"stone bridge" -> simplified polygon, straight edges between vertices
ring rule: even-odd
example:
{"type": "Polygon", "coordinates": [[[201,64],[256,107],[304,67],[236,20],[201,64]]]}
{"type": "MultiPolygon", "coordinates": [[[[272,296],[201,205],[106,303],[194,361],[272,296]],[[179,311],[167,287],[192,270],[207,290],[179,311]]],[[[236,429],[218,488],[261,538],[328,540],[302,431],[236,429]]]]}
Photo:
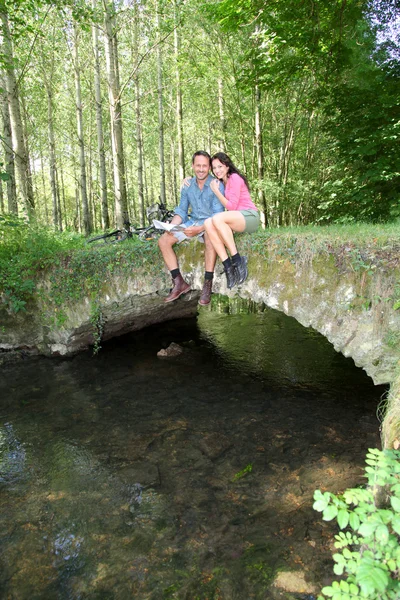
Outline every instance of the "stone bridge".
{"type": "MultiPolygon", "coordinates": [[[[395,296],[400,281],[398,265],[393,268],[379,256],[366,262],[362,259],[355,260],[354,247],[342,247],[331,251],[328,246],[322,250],[297,252],[292,248],[281,250],[270,246],[266,248],[243,247],[249,256],[249,278],[239,289],[227,290],[224,276],[220,275],[221,268],[218,264],[213,288],[214,292],[261,302],[294,318],[306,327],[310,326],[326,337],[337,351],[353,358],[356,365],[362,367],[376,384],[393,383],[399,370],[400,348],[400,311],[395,296]]],[[[173,303],[166,304],[162,301],[170,288],[170,279],[160,260],[153,275],[146,275],[140,268],[133,270],[130,277],[114,276],[103,288],[98,300],[102,317],[101,336],[106,339],[171,319],[195,315],[198,308],[197,302],[203,279],[204,269],[203,246],[196,242],[179,249],[181,270],[191,283],[193,291],[173,303]]],[[[40,293],[35,314],[8,315],[7,322],[0,330],[0,349],[7,350],[21,348],[47,355],[71,355],[90,346],[94,340],[94,328],[91,302],[87,298],[66,308],[66,318],[62,326],[50,326],[41,320],[45,302],[45,294],[40,293]]],[[[47,285],[42,282],[42,293],[47,285]]]]}

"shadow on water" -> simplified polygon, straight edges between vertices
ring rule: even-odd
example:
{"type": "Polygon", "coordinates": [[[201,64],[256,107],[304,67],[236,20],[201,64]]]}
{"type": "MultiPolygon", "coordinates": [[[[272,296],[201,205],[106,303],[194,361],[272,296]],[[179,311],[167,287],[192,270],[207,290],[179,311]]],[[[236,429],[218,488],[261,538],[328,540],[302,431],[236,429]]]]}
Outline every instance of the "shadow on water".
{"type": "Polygon", "coordinates": [[[311,598],[331,576],[330,542],[335,529],[312,510],[312,494],[317,487],[335,492],[362,483],[362,468],[366,448],[379,445],[376,407],[385,388],[374,386],[366,374],[336,352],[324,338],[278,312],[258,307],[251,315],[241,312],[244,308],[215,297],[214,310],[202,309],[197,320],[172,322],[110,341],[94,359],[89,352],[67,360],[37,358],[4,367],[0,385],[1,598],[22,599],[219,599],[311,598]],[[156,352],[173,341],[182,345],[184,352],[174,359],[157,359],[156,352]]]}

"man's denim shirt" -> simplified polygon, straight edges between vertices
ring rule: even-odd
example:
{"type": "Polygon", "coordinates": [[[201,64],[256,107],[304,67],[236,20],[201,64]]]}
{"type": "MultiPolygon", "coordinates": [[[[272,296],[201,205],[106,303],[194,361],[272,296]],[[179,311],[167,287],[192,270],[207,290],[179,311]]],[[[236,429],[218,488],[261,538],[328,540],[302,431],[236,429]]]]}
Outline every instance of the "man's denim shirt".
{"type": "MultiPolygon", "coordinates": [[[[189,187],[183,186],[181,193],[180,203],[178,207],[174,209],[174,214],[178,215],[182,218],[182,222],[188,226],[195,225],[202,225],[206,219],[217,213],[224,211],[224,207],[210,188],[210,184],[213,178],[210,174],[205,181],[202,190],[198,187],[196,177],[192,177],[189,187]]],[[[224,195],[224,186],[220,181],[220,191],[224,195]]]]}

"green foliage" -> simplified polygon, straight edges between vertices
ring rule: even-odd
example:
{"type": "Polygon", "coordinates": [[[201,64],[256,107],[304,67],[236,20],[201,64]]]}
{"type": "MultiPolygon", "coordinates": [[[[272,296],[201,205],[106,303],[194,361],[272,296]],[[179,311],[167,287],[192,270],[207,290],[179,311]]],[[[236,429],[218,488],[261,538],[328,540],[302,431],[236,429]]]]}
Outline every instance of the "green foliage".
{"type": "Polygon", "coordinates": [[[357,248],[356,248],[351,251],[351,259],[353,267],[355,271],[360,271],[365,272],[370,275],[374,274],[373,273],[374,269],[376,269],[376,265],[371,264],[368,262],[366,262],[366,257],[364,257],[362,252],[357,248]]]}
{"type": "Polygon", "coordinates": [[[225,31],[230,31],[248,26],[249,33],[253,32],[253,43],[249,45],[249,53],[252,54],[254,71],[248,76],[255,77],[260,82],[270,85],[284,85],[290,79],[317,74],[322,78],[342,67],[347,61],[350,50],[347,44],[348,38],[353,33],[355,25],[362,16],[363,3],[356,0],[347,1],[345,6],[338,7],[337,2],[328,3],[323,0],[317,0],[311,3],[306,2],[270,0],[266,2],[262,0],[251,1],[247,0],[223,0],[215,4],[206,5],[208,13],[215,16],[225,31]]]}
{"type": "MultiPolygon", "coordinates": [[[[167,204],[174,207],[179,199],[176,100],[178,67],[183,107],[186,175],[190,173],[190,154],[200,146],[217,152],[223,145],[251,181],[253,198],[266,208],[269,225],[370,221],[383,222],[399,215],[398,72],[389,65],[383,45],[377,53],[376,31],[395,17],[396,0],[349,0],[341,3],[318,0],[311,2],[267,0],[221,0],[217,2],[160,2],[161,24],[157,24],[154,3],[97,2],[95,9],[82,0],[7,0],[3,3],[8,13],[15,56],[14,66],[25,117],[27,142],[33,156],[43,159],[32,175],[37,218],[48,222],[50,217],[49,194],[49,128],[48,99],[52,104],[52,115],[62,224],[64,228],[77,228],[83,214],[76,202],[76,158],[78,154],[75,107],[71,99],[75,73],[70,57],[73,21],[77,29],[82,72],[83,135],[87,163],[91,218],[95,229],[102,227],[100,200],[101,196],[98,155],[94,104],[91,25],[103,23],[105,6],[112,12],[121,50],[118,55],[125,141],[124,160],[129,167],[126,179],[131,222],[141,220],[137,178],[138,160],[135,125],[140,124],[145,159],[145,205],[151,204],[159,196],[158,99],[153,86],[156,75],[155,55],[160,49],[164,78],[164,125],[165,147],[174,149],[165,159],[167,204]],[[258,169],[254,123],[256,105],[260,110],[262,136],[263,176],[258,169]],[[140,118],[133,97],[135,76],[139,77],[140,118]],[[179,38],[178,55],[173,51],[172,32],[179,38]]],[[[102,108],[105,140],[110,129],[105,58],[103,49],[100,54],[102,108]]],[[[112,148],[106,144],[104,148],[107,168],[108,196],[112,200],[112,148]]],[[[108,208],[111,223],[116,220],[112,201],[108,208]]]]}
{"type": "Polygon", "coordinates": [[[101,307],[99,303],[95,301],[92,303],[91,310],[91,315],[90,320],[93,326],[94,330],[94,337],[93,354],[97,355],[101,348],[101,340],[103,335],[106,319],[103,314],[101,307]]]}
{"type": "Polygon", "coordinates": [[[270,222],[280,224],[320,222],[343,223],[360,221],[383,222],[396,219],[399,215],[400,175],[400,154],[399,133],[400,111],[398,90],[399,80],[398,61],[390,60],[377,35],[383,24],[395,19],[395,2],[388,0],[377,2],[352,0],[343,4],[321,0],[315,2],[223,0],[217,3],[206,3],[206,12],[229,34],[247,33],[247,42],[240,56],[240,78],[242,87],[256,84],[270,98],[264,108],[266,125],[263,132],[264,154],[267,158],[262,182],[254,178],[253,189],[265,189],[270,222]],[[290,166],[276,157],[287,155],[290,166]],[[279,124],[277,137],[273,132],[274,122],[279,124]],[[287,134],[292,126],[295,133],[287,134]],[[289,145],[286,140],[293,134],[289,145]]]}
{"type": "Polygon", "coordinates": [[[26,305],[32,297],[36,289],[40,274],[58,261],[62,253],[83,243],[80,235],[65,233],[61,235],[47,228],[34,224],[28,224],[22,219],[11,215],[5,216],[0,216],[0,289],[9,308],[13,312],[26,311],[26,305]]]}
{"type": "Polygon", "coordinates": [[[336,600],[353,600],[360,599],[383,600],[396,600],[400,594],[400,469],[400,451],[371,449],[367,453],[365,473],[368,483],[367,489],[356,488],[346,490],[343,495],[337,496],[329,492],[315,491],[313,508],[322,514],[325,521],[336,519],[341,531],[335,537],[335,546],[339,551],[332,556],[335,562],[334,573],[338,576],[347,576],[340,581],[334,581],[331,586],[324,587],[319,600],[327,597],[336,600]]]}
{"type": "Polygon", "coordinates": [[[243,477],[252,472],[253,468],[253,466],[252,464],[248,464],[247,466],[233,476],[233,481],[236,481],[243,478],[243,477]]]}
{"type": "MultiPolygon", "coordinates": [[[[0,162],[0,182],[3,181],[8,181],[10,178],[9,174],[7,172],[3,171],[4,167],[4,163],[0,162]]],[[[1,92],[1,87],[0,90],[1,92]]]]}
{"type": "Polygon", "coordinates": [[[321,220],[335,221],[356,220],[383,222],[395,219],[399,216],[400,174],[399,166],[400,160],[400,107],[398,93],[398,79],[391,73],[364,62],[364,66],[353,70],[352,77],[332,87],[325,109],[327,116],[325,127],[332,139],[331,150],[337,159],[324,186],[322,200],[319,206],[321,220]]]}
{"type": "Polygon", "coordinates": [[[134,239],[119,245],[107,245],[94,247],[86,245],[81,235],[65,232],[61,233],[33,224],[28,224],[16,217],[8,216],[0,216],[0,290],[10,310],[17,312],[26,309],[26,304],[33,299],[42,275],[49,272],[50,288],[40,292],[46,296],[47,305],[56,307],[58,313],[57,322],[61,326],[64,316],[61,309],[71,302],[77,301],[86,296],[93,300],[99,295],[105,283],[109,281],[115,273],[126,272],[131,274],[133,262],[147,265],[149,272],[155,272],[158,267],[159,252],[156,242],[150,241],[144,243],[134,239]]]}

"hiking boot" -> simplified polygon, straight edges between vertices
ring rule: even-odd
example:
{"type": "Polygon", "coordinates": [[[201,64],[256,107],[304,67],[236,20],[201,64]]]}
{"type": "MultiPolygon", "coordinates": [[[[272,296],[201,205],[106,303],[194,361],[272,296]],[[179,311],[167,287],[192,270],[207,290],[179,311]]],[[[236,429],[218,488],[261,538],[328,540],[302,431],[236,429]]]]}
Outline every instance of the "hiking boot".
{"type": "Polygon", "coordinates": [[[225,269],[224,270],[227,280],[227,285],[228,289],[232,289],[237,283],[237,276],[238,278],[237,272],[234,266],[232,265],[225,269]]]}
{"type": "Polygon", "coordinates": [[[212,286],[212,280],[205,280],[199,301],[200,306],[201,305],[207,305],[209,304],[211,300],[212,286]]]}
{"type": "Polygon", "coordinates": [[[239,285],[243,283],[247,278],[248,277],[248,273],[247,264],[248,260],[246,256],[241,256],[239,262],[234,265],[237,275],[237,284],[239,285]]]}
{"type": "Polygon", "coordinates": [[[174,286],[170,293],[164,300],[164,302],[171,302],[177,299],[183,294],[187,293],[191,288],[189,284],[184,280],[180,273],[173,281],[174,286]]]}

